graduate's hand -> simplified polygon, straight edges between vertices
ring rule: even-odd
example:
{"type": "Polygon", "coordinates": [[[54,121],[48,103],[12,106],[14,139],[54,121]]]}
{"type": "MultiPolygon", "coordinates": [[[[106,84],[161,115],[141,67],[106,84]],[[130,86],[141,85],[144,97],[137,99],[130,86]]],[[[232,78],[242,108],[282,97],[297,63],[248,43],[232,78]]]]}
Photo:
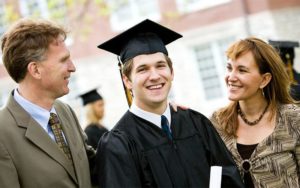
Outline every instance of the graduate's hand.
{"type": "Polygon", "coordinates": [[[185,110],[190,109],[188,107],[180,105],[175,104],[177,103],[171,102],[170,103],[170,104],[172,108],[176,113],[178,108],[178,107],[183,110],[185,110]]]}

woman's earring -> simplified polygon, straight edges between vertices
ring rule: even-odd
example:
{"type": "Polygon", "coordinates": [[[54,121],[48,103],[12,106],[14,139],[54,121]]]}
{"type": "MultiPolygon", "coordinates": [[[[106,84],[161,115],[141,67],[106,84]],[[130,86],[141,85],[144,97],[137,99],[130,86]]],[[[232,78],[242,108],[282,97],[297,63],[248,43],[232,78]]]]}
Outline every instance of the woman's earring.
{"type": "Polygon", "coordinates": [[[262,87],[261,91],[262,89],[262,94],[264,98],[265,96],[264,91],[262,87]]]}

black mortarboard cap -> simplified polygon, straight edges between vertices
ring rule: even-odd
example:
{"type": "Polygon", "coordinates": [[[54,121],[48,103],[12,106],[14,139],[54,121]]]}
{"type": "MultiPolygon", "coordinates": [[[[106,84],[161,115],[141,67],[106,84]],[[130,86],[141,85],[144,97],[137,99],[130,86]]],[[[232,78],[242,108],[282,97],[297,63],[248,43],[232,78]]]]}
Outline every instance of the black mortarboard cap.
{"type": "Polygon", "coordinates": [[[150,20],[147,19],[130,28],[122,33],[107,41],[99,45],[98,48],[106,50],[119,56],[122,63],[123,63],[132,58],[138,55],[145,54],[150,54],[158,52],[161,52],[168,55],[167,49],[166,49],[165,45],[169,44],[177,39],[182,37],[182,35],[150,20]]]}
{"type": "Polygon", "coordinates": [[[83,101],[83,105],[86,105],[93,102],[98,100],[102,100],[103,99],[101,95],[97,92],[97,89],[92,89],[94,90],[91,90],[85,93],[80,95],[80,97],[81,97],[83,101]]]}
{"type": "Polygon", "coordinates": [[[287,64],[288,60],[290,60],[292,64],[295,56],[294,48],[297,47],[299,47],[299,42],[295,41],[275,41],[269,40],[269,44],[271,45],[278,50],[281,57],[284,63],[287,64]]]}

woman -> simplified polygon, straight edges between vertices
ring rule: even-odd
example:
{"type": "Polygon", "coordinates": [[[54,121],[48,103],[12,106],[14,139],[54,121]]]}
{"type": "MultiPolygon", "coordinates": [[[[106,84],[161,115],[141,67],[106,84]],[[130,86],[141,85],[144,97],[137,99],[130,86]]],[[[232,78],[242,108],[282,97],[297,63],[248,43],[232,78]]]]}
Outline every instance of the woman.
{"type": "Polygon", "coordinates": [[[225,79],[228,90],[228,97],[231,102],[229,105],[215,112],[212,117],[211,120],[219,132],[226,145],[231,152],[238,166],[245,183],[246,187],[299,187],[300,143],[300,108],[295,105],[289,93],[290,84],[288,75],[285,71],[284,64],[275,49],[263,41],[257,38],[251,37],[235,42],[227,51],[228,62],[227,65],[227,73],[225,79]]]}
{"type": "Polygon", "coordinates": [[[88,124],[84,131],[87,134],[88,138],[88,144],[92,146],[95,150],[97,147],[98,142],[103,134],[108,131],[101,123],[102,118],[103,120],[104,114],[104,101],[102,97],[97,91],[98,90],[94,89],[80,96],[83,100],[83,105],[86,106],[86,116],[88,124]]]}

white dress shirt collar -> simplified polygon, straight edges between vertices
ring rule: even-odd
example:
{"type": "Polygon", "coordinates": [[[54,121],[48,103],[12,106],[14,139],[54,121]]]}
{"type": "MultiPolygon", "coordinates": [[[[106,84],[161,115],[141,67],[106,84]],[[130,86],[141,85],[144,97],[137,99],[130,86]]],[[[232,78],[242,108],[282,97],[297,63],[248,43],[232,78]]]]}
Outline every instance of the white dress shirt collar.
{"type": "MultiPolygon", "coordinates": [[[[140,108],[136,105],[135,106],[134,102],[133,102],[130,108],[130,112],[131,112],[139,117],[144,119],[154,124],[160,128],[161,128],[161,115],[160,115],[153,113],[145,111],[140,108]]],[[[171,125],[171,114],[169,105],[167,105],[167,107],[165,111],[162,115],[166,116],[169,122],[169,125],[171,125]]]]}

